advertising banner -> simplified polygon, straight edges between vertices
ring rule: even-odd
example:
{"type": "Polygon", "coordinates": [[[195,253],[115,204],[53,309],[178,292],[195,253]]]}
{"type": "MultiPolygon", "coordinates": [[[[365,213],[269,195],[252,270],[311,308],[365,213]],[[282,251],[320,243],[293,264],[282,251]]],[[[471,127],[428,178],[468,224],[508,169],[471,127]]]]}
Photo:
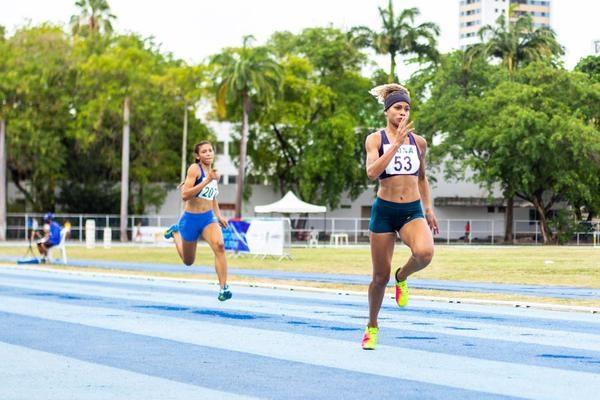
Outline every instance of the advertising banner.
{"type": "Polygon", "coordinates": [[[282,256],[284,253],[284,225],[282,220],[252,220],[251,222],[230,220],[228,229],[223,229],[224,243],[226,251],[245,252],[260,255],[273,255],[282,256]]]}
{"type": "Polygon", "coordinates": [[[224,241],[224,246],[226,251],[244,252],[248,252],[250,251],[246,237],[246,234],[251,223],[244,221],[239,221],[229,220],[227,229],[222,229],[224,241]]]}
{"type": "Polygon", "coordinates": [[[284,249],[284,228],[282,220],[253,220],[251,223],[246,236],[251,254],[272,255],[282,256],[284,249]]]}

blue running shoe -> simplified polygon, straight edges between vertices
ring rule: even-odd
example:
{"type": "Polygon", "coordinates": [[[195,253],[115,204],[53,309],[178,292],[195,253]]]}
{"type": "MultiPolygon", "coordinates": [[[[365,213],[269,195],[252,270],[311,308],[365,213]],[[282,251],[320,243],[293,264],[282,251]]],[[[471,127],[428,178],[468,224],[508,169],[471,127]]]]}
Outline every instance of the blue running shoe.
{"type": "Polygon", "coordinates": [[[221,289],[220,289],[218,297],[219,302],[220,301],[225,301],[232,298],[232,294],[229,288],[229,285],[225,285],[225,287],[221,289]]]}
{"type": "Polygon", "coordinates": [[[169,239],[173,237],[173,233],[177,232],[179,231],[179,227],[178,223],[172,225],[165,231],[164,236],[165,239],[169,239]]]}

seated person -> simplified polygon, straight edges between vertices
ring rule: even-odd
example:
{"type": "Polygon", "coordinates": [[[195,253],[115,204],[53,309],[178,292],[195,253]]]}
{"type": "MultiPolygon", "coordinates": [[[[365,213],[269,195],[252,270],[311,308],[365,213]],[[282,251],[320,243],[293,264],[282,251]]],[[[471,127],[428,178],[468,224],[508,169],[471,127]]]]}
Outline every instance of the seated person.
{"type": "Polygon", "coordinates": [[[53,213],[46,213],[43,218],[44,223],[43,232],[44,232],[43,236],[38,234],[42,238],[36,241],[38,249],[42,257],[42,262],[46,262],[47,257],[48,253],[48,249],[60,243],[60,235],[61,227],[57,222],[53,221],[54,217],[53,213]]]}

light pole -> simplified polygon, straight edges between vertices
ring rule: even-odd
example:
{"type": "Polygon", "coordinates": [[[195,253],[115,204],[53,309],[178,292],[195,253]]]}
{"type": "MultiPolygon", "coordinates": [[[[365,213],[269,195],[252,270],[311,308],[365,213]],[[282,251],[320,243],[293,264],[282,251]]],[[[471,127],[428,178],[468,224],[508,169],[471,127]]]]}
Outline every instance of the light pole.
{"type": "MultiPolygon", "coordinates": [[[[186,175],[186,158],[187,148],[188,114],[188,105],[186,100],[184,103],[184,112],[183,131],[182,136],[181,159],[181,182],[185,181],[186,175]]],[[[182,213],[184,204],[182,200],[180,203],[180,210],[182,213]]]]}

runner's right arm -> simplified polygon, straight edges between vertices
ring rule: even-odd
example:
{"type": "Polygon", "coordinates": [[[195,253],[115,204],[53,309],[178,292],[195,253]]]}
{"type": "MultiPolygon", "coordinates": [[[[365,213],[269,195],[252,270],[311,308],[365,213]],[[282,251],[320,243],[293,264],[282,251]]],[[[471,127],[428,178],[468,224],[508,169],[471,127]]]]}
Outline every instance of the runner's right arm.
{"type": "Polygon", "coordinates": [[[198,173],[199,169],[196,164],[192,164],[188,169],[186,178],[181,188],[182,200],[187,201],[193,198],[207,185],[208,185],[211,179],[206,179],[198,184],[194,186],[195,181],[198,177],[198,173]]]}

